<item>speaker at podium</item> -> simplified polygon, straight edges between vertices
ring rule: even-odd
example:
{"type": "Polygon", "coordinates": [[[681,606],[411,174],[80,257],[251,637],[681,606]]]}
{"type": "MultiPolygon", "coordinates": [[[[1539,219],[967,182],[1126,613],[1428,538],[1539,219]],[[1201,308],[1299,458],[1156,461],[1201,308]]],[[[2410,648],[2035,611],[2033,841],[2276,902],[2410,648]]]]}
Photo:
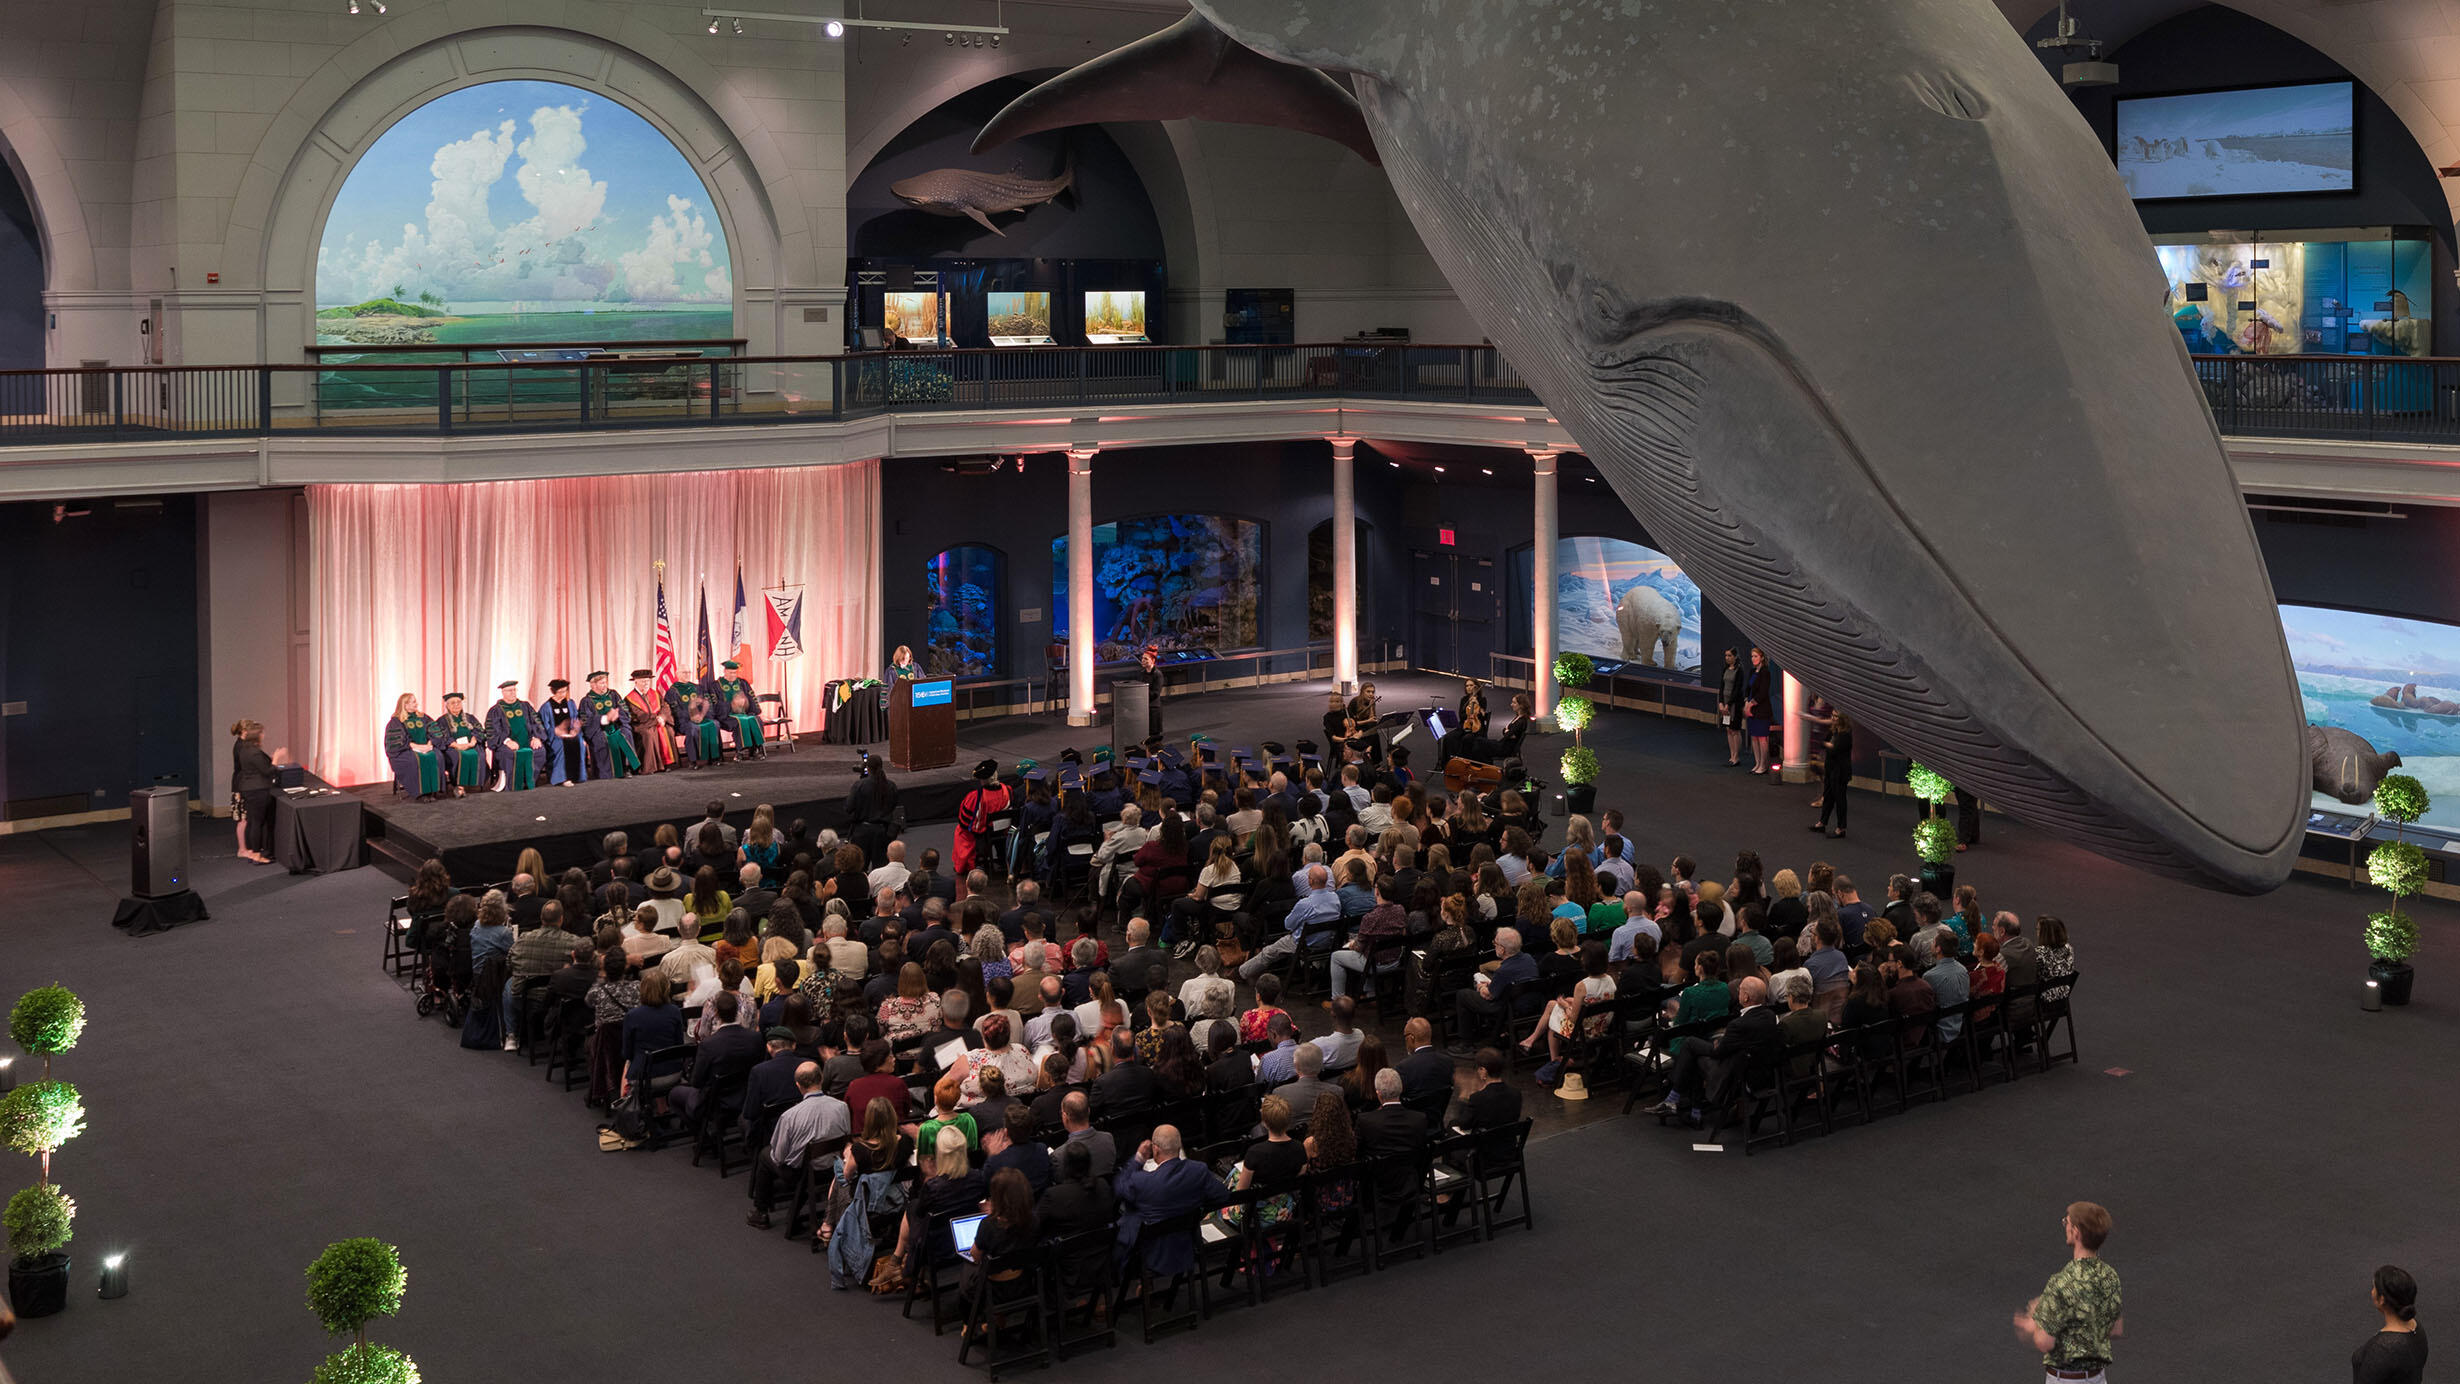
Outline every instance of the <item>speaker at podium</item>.
{"type": "Polygon", "coordinates": [[[953,684],[948,678],[920,681],[901,678],[891,683],[889,709],[890,762],[896,770],[908,772],[944,767],[955,763],[953,684]]]}

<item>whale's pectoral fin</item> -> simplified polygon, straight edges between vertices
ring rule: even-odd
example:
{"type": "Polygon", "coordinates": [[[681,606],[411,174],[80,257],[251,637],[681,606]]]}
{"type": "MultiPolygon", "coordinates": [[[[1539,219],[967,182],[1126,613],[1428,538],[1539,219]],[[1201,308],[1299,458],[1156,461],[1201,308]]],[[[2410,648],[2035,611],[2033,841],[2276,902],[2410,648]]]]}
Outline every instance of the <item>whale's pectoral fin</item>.
{"type": "Polygon", "coordinates": [[[1191,118],[1289,128],[1337,141],[1371,163],[1381,163],[1355,98],[1338,82],[1317,70],[1271,60],[1232,40],[1193,12],[1170,27],[1077,67],[1026,92],[998,113],[977,136],[972,147],[978,153],[1027,134],[1083,123],[1191,118]]]}
{"type": "Polygon", "coordinates": [[[988,216],[979,208],[968,206],[965,210],[966,215],[997,235],[1004,236],[1004,231],[990,220],[988,216]]]}

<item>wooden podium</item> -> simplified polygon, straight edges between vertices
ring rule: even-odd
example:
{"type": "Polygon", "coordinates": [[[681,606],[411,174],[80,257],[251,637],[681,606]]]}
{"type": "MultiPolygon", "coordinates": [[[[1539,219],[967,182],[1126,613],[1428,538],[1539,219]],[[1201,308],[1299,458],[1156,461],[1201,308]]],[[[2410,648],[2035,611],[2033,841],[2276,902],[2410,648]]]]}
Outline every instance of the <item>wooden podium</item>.
{"type": "Polygon", "coordinates": [[[894,769],[907,772],[951,766],[955,760],[953,685],[947,678],[919,681],[899,678],[891,683],[889,706],[889,758],[894,769]]]}

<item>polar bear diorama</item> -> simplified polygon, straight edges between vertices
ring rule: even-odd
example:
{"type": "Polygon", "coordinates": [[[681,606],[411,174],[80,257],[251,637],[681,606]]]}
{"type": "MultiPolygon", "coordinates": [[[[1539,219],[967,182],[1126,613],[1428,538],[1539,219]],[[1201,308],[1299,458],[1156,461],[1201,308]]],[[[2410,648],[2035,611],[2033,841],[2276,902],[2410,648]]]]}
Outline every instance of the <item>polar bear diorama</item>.
{"type": "Polygon", "coordinates": [[[1616,609],[1623,661],[1672,669],[1677,667],[1677,642],[1682,626],[1682,613],[1665,595],[1645,585],[1635,585],[1624,592],[1616,609]]]}

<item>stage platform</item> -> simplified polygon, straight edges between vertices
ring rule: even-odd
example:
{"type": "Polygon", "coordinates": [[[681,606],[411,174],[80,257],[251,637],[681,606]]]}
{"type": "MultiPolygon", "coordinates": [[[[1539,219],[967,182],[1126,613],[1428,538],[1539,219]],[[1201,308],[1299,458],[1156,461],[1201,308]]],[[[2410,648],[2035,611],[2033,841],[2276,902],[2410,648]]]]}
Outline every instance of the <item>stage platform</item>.
{"type": "MultiPolygon", "coordinates": [[[[522,847],[537,846],[551,871],[587,864],[598,857],[600,840],[609,831],[627,831],[636,850],[646,846],[660,823],[690,824],[700,819],[712,799],[726,802],[726,821],[742,827],[758,804],[772,804],[781,828],[799,817],[814,831],[843,827],[845,796],[854,783],[863,747],[822,744],[814,734],[762,759],[618,780],[422,803],[407,802],[381,784],[352,790],[365,800],[374,858],[396,866],[439,857],[457,881],[500,880],[509,877],[522,847]]],[[[891,772],[910,825],[953,820],[976,764],[994,759],[1007,776],[1024,757],[1055,765],[1062,750],[1073,745],[1090,761],[1097,746],[1109,743],[1110,727],[1070,728],[1058,712],[959,723],[956,762],[947,768],[911,774],[891,772]]],[[[1165,734],[1176,744],[1201,731],[1227,746],[1319,738],[1328,680],[1173,697],[1164,702],[1165,734]]],[[[1373,678],[1387,711],[1457,701],[1459,679],[1427,674],[1388,674],[1373,678]]],[[[1419,735],[1412,744],[1422,769],[1434,757],[1419,735]]],[[[885,743],[867,748],[885,755],[885,743]]]]}

